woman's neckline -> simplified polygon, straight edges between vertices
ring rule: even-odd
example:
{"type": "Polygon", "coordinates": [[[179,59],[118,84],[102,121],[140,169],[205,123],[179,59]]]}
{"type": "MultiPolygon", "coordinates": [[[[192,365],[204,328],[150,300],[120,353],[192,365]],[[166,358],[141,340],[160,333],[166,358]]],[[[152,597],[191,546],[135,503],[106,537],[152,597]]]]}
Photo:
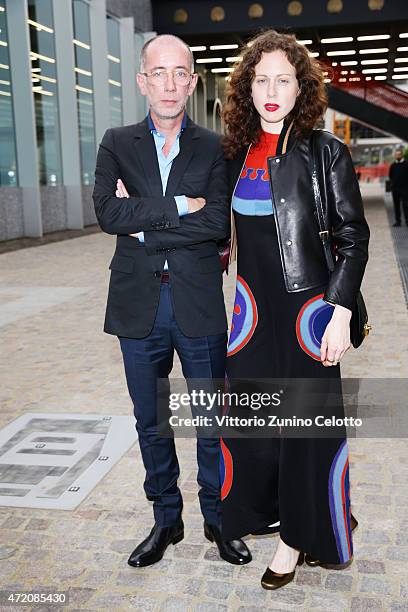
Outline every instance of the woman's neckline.
{"type": "Polygon", "coordinates": [[[267,132],[263,130],[262,131],[262,136],[268,138],[274,138],[278,139],[280,135],[280,133],[273,133],[267,132]]]}

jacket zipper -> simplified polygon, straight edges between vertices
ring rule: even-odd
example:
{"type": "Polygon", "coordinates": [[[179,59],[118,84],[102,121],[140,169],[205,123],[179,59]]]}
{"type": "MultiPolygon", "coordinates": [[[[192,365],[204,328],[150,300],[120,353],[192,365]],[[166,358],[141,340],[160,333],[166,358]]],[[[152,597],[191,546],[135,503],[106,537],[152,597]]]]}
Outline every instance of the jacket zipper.
{"type": "Polygon", "coordinates": [[[287,278],[287,274],[282,252],[282,244],[279,226],[277,218],[277,208],[275,204],[275,199],[272,186],[272,160],[281,156],[279,155],[267,159],[269,175],[269,182],[271,194],[272,201],[274,210],[274,218],[276,229],[279,246],[279,250],[282,268],[282,272],[284,277],[284,280],[287,291],[289,291],[287,278]]]}

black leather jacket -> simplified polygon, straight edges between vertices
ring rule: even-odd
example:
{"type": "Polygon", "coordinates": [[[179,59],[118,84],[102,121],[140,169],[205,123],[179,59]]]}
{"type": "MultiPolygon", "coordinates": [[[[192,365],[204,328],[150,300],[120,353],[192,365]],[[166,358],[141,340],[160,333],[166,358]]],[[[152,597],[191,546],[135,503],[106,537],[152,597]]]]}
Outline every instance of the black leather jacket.
{"type": "MultiPolygon", "coordinates": [[[[289,126],[285,124],[279,139],[276,156],[268,158],[270,182],[284,280],[287,292],[297,292],[326,284],[324,299],[329,302],[343,306],[352,310],[363,276],[368,257],[369,228],[365,219],[362,200],[356,175],[348,148],[335,136],[326,130],[317,130],[318,172],[323,207],[330,226],[331,241],[334,249],[336,263],[334,271],[329,276],[318,226],[309,162],[309,136],[297,140],[291,132],[287,140],[286,153],[281,151],[289,126]]],[[[244,148],[234,159],[229,161],[229,185],[231,198],[248,150],[244,148]]]]}

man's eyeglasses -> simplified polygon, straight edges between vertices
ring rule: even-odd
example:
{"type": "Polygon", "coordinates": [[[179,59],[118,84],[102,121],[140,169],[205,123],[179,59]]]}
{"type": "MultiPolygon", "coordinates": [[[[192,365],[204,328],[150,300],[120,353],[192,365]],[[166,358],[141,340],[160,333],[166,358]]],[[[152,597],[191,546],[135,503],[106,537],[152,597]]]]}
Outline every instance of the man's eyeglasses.
{"type": "Polygon", "coordinates": [[[174,81],[175,85],[188,85],[191,80],[192,74],[188,73],[186,70],[180,69],[169,71],[162,69],[157,69],[150,73],[146,73],[142,72],[141,74],[149,79],[152,84],[157,85],[162,85],[166,83],[168,74],[172,74],[174,81]]]}

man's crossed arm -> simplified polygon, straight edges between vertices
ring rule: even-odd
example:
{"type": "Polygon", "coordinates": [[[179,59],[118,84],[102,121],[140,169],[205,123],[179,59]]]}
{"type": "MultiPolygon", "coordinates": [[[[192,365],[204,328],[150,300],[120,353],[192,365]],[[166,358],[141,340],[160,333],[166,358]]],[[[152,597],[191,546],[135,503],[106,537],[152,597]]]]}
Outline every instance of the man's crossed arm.
{"type": "Polygon", "coordinates": [[[99,148],[95,176],[95,185],[93,196],[97,218],[102,229],[109,234],[124,234],[133,235],[143,231],[147,253],[152,254],[171,248],[175,248],[206,241],[223,239],[229,232],[229,212],[225,164],[221,149],[212,164],[207,191],[206,198],[187,198],[189,213],[180,217],[175,198],[171,196],[139,197],[130,196],[122,182],[118,183],[120,176],[120,168],[114,146],[114,136],[111,129],[106,132],[99,148]]]}

